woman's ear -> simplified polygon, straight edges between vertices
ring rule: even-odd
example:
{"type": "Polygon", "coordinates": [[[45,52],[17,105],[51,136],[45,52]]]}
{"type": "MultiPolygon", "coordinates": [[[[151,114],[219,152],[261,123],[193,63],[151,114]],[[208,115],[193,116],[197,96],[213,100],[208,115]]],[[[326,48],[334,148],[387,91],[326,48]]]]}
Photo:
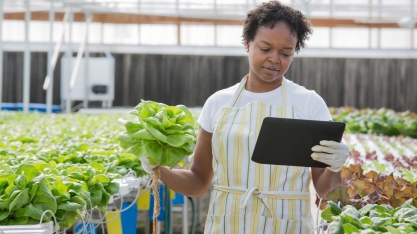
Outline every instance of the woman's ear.
{"type": "Polygon", "coordinates": [[[249,43],[247,42],[244,43],[245,49],[246,50],[244,51],[249,52],[249,43]]]}

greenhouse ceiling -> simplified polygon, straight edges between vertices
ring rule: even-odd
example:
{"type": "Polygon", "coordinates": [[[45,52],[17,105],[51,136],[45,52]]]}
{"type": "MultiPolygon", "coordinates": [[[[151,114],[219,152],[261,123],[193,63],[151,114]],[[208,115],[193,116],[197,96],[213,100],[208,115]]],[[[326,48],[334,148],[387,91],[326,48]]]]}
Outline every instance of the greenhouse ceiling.
{"type": "MultiPolygon", "coordinates": [[[[55,20],[62,20],[64,13],[67,9],[72,9],[75,14],[74,21],[85,21],[84,13],[90,13],[94,14],[93,22],[130,24],[155,23],[200,23],[222,25],[240,25],[245,14],[256,5],[264,1],[248,0],[151,0],[146,1],[138,0],[124,0],[120,1],[108,0],[57,0],[52,2],[48,0],[3,0],[4,20],[24,20],[24,14],[28,5],[31,12],[31,20],[48,20],[48,15],[52,5],[55,12],[55,20]]],[[[295,0],[280,1],[306,13],[313,25],[319,27],[357,27],[380,28],[414,28],[417,15],[417,5],[414,0],[295,0]]]]}

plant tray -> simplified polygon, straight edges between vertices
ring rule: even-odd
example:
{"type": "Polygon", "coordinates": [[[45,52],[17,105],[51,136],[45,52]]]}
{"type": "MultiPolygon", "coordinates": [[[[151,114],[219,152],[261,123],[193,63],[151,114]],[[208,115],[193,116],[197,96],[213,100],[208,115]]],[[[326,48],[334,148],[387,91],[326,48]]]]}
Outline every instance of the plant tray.
{"type": "Polygon", "coordinates": [[[54,226],[52,221],[50,222],[41,224],[29,225],[16,225],[0,226],[0,234],[53,234],[54,232],[54,226]]]}

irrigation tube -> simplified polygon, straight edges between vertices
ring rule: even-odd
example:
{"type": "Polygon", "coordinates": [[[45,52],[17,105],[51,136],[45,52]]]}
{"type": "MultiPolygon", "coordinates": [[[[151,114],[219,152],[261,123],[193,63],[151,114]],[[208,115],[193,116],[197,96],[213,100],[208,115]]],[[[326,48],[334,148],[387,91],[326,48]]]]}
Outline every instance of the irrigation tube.
{"type": "Polygon", "coordinates": [[[53,226],[54,232],[55,234],[55,232],[58,233],[59,231],[59,226],[56,218],[54,214],[51,210],[45,210],[42,214],[40,219],[40,223],[38,224],[42,225],[42,223],[44,216],[48,213],[50,213],[55,223],[54,223],[55,225],[53,226]]]}

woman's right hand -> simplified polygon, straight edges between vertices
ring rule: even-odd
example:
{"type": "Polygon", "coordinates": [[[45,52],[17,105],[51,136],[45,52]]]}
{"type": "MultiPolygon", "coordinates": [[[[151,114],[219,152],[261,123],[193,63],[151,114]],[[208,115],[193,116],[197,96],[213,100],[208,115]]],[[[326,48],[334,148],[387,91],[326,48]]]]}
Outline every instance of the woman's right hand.
{"type": "Polygon", "coordinates": [[[151,164],[150,163],[148,159],[148,157],[144,156],[141,156],[140,159],[142,167],[147,173],[151,174],[153,173],[153,169],[156,167],[158,166],[156,164],[155,166],[151,164]]]}

